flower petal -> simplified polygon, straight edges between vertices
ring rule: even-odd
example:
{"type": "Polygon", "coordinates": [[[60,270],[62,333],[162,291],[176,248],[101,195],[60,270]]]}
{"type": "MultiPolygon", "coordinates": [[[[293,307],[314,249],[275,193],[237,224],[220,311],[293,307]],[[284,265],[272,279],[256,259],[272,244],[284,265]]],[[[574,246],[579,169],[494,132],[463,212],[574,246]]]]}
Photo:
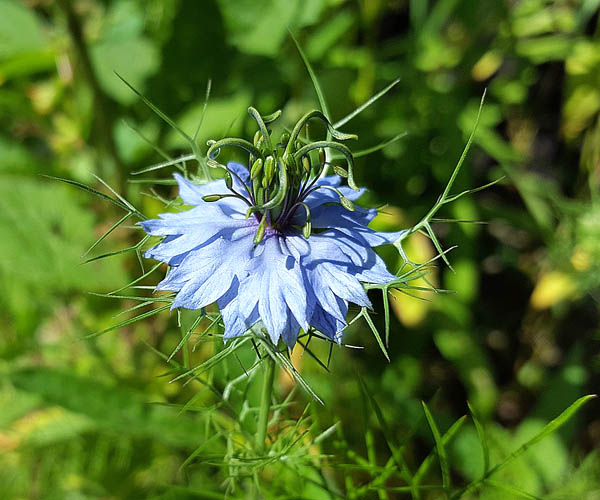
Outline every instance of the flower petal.
{"type": "Polygon", "coordinates": [[[240,301],[242,314],[247,315],[258,305],[258,312],[272,340],[276,343],[288,325],[293,323],[289,317],[291,313],[300,327],[307,331],[314,302],[309,299],[299,264],[287,250],[282,242],[283,237],[277,234],[270,234],[257,247],[255,255],[250,261],[247,267],[248,276],[241,282],[240,301]]]}
{"type": "MultiPolygon", "coordinates": [[[[330,314],[321,307],[316,305],[311,320],[311,325],[316,329],[338,343],[341,343],[342,331],[347,325],[345,320],[340,320],[330,314]]],[[[348,309],[348,304],[344,302],[343,314],[345,319],[348,309]]]]}

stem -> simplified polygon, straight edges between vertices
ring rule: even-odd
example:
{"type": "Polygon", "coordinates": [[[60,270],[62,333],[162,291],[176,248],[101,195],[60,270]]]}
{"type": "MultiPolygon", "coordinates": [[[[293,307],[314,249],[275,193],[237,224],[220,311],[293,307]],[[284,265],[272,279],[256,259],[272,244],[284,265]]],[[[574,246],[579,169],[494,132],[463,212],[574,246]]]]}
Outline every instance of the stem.
{"type": "MultiPolygon", "coordinates": [[[[121,181],[119,173],[120,160],[112,133],[114,122],[114,116],[111,102],[102,89],[96,74],[86,43],[80,19],[74,9],[71,0],[61,0],[59,4],[66,17],[68,31],[77,56],[82,75],[91,89],[93,97],[94,121],[94,135],[96,136],[101,153],[113,163],[113,171],[109,173],[121,181]]],[[[101,159],[98,163],[100,175],[105,176],[107,172],[102,171],[103,162],[101,159]]]]}
{"type": "MultiPolygon", "coordinates": [[[[186,340],[183,346],[183,364],[185,369],[188,370],[190,369],[190,351],[189,342],[190,341],[186,340]]],[[[185,339],[186,333],[185,329],[181,328],[182,339],[185,339]]]]}
{"type": "Polygon", "coordinates": [[[264,362],[266,365],[264,375],[260,404],[259,414],[257,428],[257,449],[262,453],[265,449],[265,442],[270,409],[271,401],[271,397],[274,379],[275,369],[275,362],[272,357],[267,355],[264,362]]]}

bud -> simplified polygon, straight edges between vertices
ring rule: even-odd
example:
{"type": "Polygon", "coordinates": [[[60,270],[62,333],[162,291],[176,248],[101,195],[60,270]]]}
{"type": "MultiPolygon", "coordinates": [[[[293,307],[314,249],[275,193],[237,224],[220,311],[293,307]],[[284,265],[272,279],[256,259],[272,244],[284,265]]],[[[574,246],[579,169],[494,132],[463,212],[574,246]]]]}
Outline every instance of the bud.
{"type": "Polygon", "coordinates": [[[260,173],[262,171],[263,165],[263,161],[260,157],[252,164],[251,171],[251,175],[250,173],[251,179],[252,179],[256,178],[260,173]]]}
{"type": "Polygon", "coordinates": [[[295,144],[295,149],[298,150],[302,148],[303,146],[302,142],[300,141],[296,141],[295,144]]]}
{"type": "Polygon", "coordinates": [[[286,144],[288,143],[290,138],[290,134],[286,132],[284,132],[281,136],[280,141],[281,143],[286,144]]]}
{"type": "Polygon", "coordinates": [[[253,144],[256,146],[257,146],[259,139],[260,141],[261,135],[260,130],[257,130],[255,133],[253,140],[253,144]]]}

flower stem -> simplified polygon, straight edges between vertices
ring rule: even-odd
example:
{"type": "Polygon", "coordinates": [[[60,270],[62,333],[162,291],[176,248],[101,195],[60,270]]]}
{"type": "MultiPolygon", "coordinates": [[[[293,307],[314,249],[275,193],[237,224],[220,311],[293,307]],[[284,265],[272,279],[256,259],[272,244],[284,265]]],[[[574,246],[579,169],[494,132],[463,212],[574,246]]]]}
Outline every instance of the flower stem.
{"type": "Polygon", "coordinates": [[[272,357],[267,355],[265,361],[265,369],[260,404],[257,431],[257,448],[260,453],[264,452],[265,448],[265,442],[271,402],[271,397],[274,379],[275,369],[275,363],[272,357]]]}

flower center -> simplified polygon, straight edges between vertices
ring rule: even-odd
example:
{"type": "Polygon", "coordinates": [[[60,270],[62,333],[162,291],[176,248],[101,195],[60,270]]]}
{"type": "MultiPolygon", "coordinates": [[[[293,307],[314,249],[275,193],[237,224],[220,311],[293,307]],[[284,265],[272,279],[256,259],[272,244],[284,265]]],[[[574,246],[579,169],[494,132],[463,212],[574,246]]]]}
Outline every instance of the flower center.
{"type": "Polygon", "coordinates": [[[329,189],[336,193],[341,204],[349,210],[354,210],[352,203],[335,187],[322,185],[318,182],[327,166],[331,164],[335,173],[346,178],[350,187],[358,191],[353,178],[354,161],[350,149],[340,142],[332,141],[330,137],[339,141],[358,138],[357,136],[338,132],[320,111],[316,110],[309,112],[298,121],[290,133],[283,133],[277,142],[273,139],[271,130],[267,126],[275,121],[281,115],[281,111],[262,117],[255,108],[251,107],[247,110],[258,126],[252,143],[243,139],[231,138],[208,142],[208,166],[226,169],[225,183],[230,193],[204,196],[205,201],[217,201],[225,197],[236,197],[248,204],[247,217],[253,215],[260,222],[254,239],[257,244],[263,239],[267,228],[280,230],[293,225],[293,216],[300,209],[304,210],[305,217],[302,229],[305,237],[309,238],[312,230],[310,209],[305,200],[312,193],[320,189],[329,189]],[[231,146],[243,149],[249,156],[249,176],[246,182],[236,173],[225,165],[220,164],[216,160],[222,148],[227,146],[231,146]],[[300,135],[311,119],[318,119],[326,124],[328,131],[327,141],[312,141],[300,135]],[[340,152],[346,163],[346,168],[327,161],[327,149],[340,152]]]}

